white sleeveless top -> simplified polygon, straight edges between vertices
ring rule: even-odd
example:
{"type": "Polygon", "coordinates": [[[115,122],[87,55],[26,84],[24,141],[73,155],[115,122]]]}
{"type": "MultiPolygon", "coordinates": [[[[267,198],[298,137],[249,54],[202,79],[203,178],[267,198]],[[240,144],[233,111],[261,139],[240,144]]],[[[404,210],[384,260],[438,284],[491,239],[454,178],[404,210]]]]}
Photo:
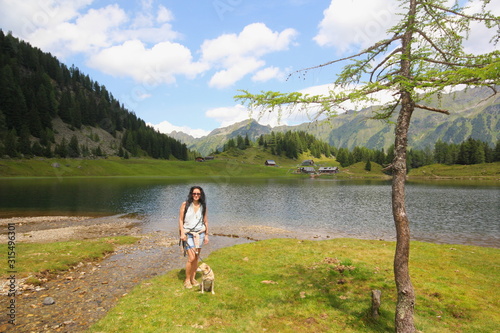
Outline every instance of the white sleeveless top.
{"type": "Polygon", "coordinates": [[[195,213],[193,205],[189,205],[184,218],[184,229],[189,229],[189,230],[193,229],[192,231],[196,232],[200,231],[203,227],[204,226],[203,221],[203,207],[200,203],[200,206],[197,212],[195,213]]]}

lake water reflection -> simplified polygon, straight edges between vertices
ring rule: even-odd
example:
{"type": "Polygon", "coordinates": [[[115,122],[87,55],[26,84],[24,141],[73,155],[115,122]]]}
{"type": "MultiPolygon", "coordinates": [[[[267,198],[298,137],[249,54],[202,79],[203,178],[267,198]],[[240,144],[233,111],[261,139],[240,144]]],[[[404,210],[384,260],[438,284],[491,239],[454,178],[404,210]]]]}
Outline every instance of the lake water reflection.
{"type": "MultiPolygon", "coordinates": [[[[241,180],[207,181],[196,182],[184,180],[137,178],[107,178],[103,179],[0,179],[0,212],[1,216],[78,214],[118,214],[136,212],[145,215],[145,229],[150,230],[172,230],[176,228],[179,206],[186,197],[190,186],[196,183],[204,188],[208,197],[210,223],[215,226],[238,225],[263,225],[335,236],[395,240],[395,232],[391,209],[391,182],[373,181],[340,181],[332,179],[241,180]]],[[[465,184],[435,183],[407,183],[407,205],[413,239],[443,243],[457,243],[500,247],[499,187],[465,184]]]]}

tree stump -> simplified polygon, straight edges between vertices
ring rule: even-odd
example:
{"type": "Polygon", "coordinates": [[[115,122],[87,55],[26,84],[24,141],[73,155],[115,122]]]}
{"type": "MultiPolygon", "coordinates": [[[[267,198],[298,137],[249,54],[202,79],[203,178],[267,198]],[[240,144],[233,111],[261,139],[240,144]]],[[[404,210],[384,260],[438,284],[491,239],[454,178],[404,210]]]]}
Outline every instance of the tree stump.
{"type": "Polygon", "coordinates": [[[379,290],[372,290],[372,317],[376,319],[379,317],[379,310],[381,303],[381,291],[379,290]]]}

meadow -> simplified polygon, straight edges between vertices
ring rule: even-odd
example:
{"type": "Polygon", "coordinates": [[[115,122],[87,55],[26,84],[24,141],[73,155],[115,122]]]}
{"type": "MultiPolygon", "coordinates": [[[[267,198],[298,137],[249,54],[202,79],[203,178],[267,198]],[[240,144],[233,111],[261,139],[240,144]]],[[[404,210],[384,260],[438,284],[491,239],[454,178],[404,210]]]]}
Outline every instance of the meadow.
{"type": "MultiPolygon", "coordinates": [[[[333,175],[325,175],[321,177],[332,177],[342,179],[357,178],[380,179],[391,179],[382,171],[383,167],[373,162],[371,171],[365,170],[365,162],[360,162],[344,168],[334,159],[323,157],[318,159],[304,153],[296,160],[279,157],[253,149],[249,149],[236,153],[221,153],[213,160],[203,162],[149,159],[123,159],[116,157],[112,157],[100,159],[46,159],[42,158],[26,159],[6,159],[0,160],[0,178],[21,177],[162,177],[188,178],[245,177],[264,178],[299,177],[309,177],[305,175],[298,175],[293,173],[304,159],[313,159],[317,166],[334,166],[339,167],[340,173],[333,175]],[[273,167],[264,165],[267,159],[276,160],[277,166],[273,167]]],[[[432,165],[410,170],[408,175],[409,179],[468,179],[494,181],[500,181],[500,162],[465,166],[459,165],[432,165]]]]}
{"type": "MultiPolygon", "coordinates": [[[[272,239],[220,249],[204,259],[212,268],[216,276],[215,295],[183,288],[184,270],[175,270],[142,283],[126,296],[100,321],[91,328],[89,332],[193,332],[201,329],[208,332],[383,332],[394,331],[395,288],[392,270],[392,260],[395,244],[391,242],[349,239],[335,239],[323,241],[306,241],[294,239],[272,239]],[[379,318],[373,318],[371,314],[371,292],[374,288],[382,291],[382,302],[379,318]]],[[[420,332],[493,332],[500,326],[500,320],[497,313],[500,304],[497,295],[500,262],[499,249],[413,242],[410,269],[416,293],[415,323],[420,332]]]]}

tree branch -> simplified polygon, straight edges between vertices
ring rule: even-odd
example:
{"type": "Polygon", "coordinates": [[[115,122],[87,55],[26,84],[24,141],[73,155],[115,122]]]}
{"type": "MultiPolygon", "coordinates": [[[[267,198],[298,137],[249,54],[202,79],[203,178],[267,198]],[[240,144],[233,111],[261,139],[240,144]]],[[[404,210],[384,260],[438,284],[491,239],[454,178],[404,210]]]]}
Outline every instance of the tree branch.
{"type": "Polygon", "coordinates": [[[478,68],[482,68],[483,66],[479,64],[473,65],[475,64],[456,63],[445,61],[441,61],[425,57],[416,57],[412,59],[418,60],[422,60],[433,63],[446,65],[452,67],[461,67],[470,68],[474,67],[478,68]]]}
{"type": "Polygon", "coordinates": [[[442,50],[428,37],[426,33],[419,29],[416,29],[416,32],[426,40],[437,52],[441,54],[446,61],[448,61],[448,58],[446,53],[442,50]]]}
{"type": "Polygon", "coordinates": [[[480,17],[472,15],[468,15],[461,12],[439,6],[432,3],[427,3],[427,5],[436,9],[455,15],[471,20],[480,21],[498,21],[498,18],[490,18],[486,16],[480,17]]]}
{"type": "Polygon", "coordinates": [[[416,109],[417,108],[426,110],[435,112],[442,113],[448,115],[450,114],[449,111],[441,109],[431,107],[418,104],[415,104],[416,109]]]}
{"type": "Polygon", "coordinates": [[[399,47],[392,52],[376,66],[371,73],[369,82],[373,82],[372,80],[373,76],[378,69],[379,68],[383,65],[395,54],[402,51],[402,49],[403,48],[399,47]]]}
{"type": "Polygon", "coordinates": [[[393,168],[394,170],[394,166],[392,163],[382,169],[381,171],[383,172],[390,171],[392,172],[393,168]]]}
{"type": "Polygon", "coordinates": [[[321,68],[332,64],[351,59],[356,58],[364,54],[366,54],[382,46],[386,46],[390,45],[394,41],[402,38],[402,35],[395,35],[393,38],[379,42],[370,47],[369,48],[362,51],[357,54],[346,57],[315,66],[298,70],[289,75],[291,75],[295,73],[321,68]]]}

